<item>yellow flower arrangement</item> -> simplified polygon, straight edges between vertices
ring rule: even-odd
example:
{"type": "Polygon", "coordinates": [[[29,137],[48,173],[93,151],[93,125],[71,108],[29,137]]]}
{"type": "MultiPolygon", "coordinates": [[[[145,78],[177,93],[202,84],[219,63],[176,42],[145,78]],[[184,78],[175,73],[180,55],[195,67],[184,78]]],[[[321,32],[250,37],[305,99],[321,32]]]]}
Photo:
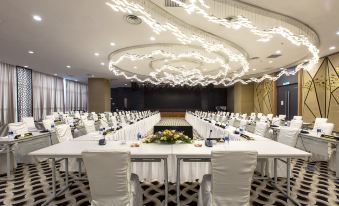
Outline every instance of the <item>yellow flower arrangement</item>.
{"type": "Polygon", "coordinates": [[[163,130],[165,131],[160,131],[150,136],[145,138],[143,142],[146,143],[162,143],[173,144],[177,142],[188,143],[192,143],[192,140],[187,136],[182,133],[184,132],[179,132],[175,130],[163,130]]]}

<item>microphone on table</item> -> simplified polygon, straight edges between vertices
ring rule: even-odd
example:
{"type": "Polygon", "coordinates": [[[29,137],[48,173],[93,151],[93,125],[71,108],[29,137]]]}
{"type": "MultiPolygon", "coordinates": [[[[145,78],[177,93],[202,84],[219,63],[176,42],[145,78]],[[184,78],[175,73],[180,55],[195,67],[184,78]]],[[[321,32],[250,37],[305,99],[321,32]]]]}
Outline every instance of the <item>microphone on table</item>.
{"type": "Polygon", "coordinates": [[[205,146],[208,147],[212,147],[213,145],[212,141],[211,140],[211,136],[212,130],[210,130],[209,136],[205,141],[205,146]]]}

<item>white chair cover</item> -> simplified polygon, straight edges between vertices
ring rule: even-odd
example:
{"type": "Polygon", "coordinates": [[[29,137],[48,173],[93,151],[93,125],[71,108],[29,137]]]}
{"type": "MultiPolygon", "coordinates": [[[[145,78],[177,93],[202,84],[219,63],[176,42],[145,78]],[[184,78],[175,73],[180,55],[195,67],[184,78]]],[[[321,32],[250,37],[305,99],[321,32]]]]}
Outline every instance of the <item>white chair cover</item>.
{"type": "Polygon", "coordinates": [[[293,120],[302,120],[302,116],[295,116],[294,115],[293,120]]]}
{"type": "Polygon", "coordinates": [[[257,122],[256,124],[254,133],[261,136],[265,137],[266,133],[268,129],[268,124],[264,122],[257,122]]]}
{"type": "Polygon", "coordinates": [[[14,123],[10,123],[8,124],[9,130],[12,130],[14,134],[18,135],[19,134],[24,134],[29,132],[26,123],[22,122],[18,122],[14,123]]]}
{"type": "Polygon", "coordinates": [[[44,128],[47,130],[52,130],[51,126],[54,122],[54,121],[50,119],[46,119],[42,121],[43,123],[44,128]]]}
{"type": "Polygon", "coordinates": [[[87,134],[90,133],[97,131],[95,129],[94,121],[92,120],[86,120],[88,121],[83,121],[83,124],[87,134]]]}
{"type": "Polygon", "coordinates": [[[267,118],[270,120],[272,120],[273,116],[273,114],[267,114],[267,118]]]}
{"type": "Polygon", "coordinates": [[[106,129],[109,128],[108,122],[103,119],[100,119],[100,127],[102,127],[106,129]]]}
{"type": "Polygon", "coordinates": [[[290,127],[292,128],[301,129],[303,124],[303,121],[299,119],[294,119],[290,121],[290,127]]]}
{"type": "MultiPolygon", "coordinates": [[[[56,133],[59,143],[66,141],[69,141],[73,139],[73,138],[70,126],[65,124],[60,125],[56,126],[56,133]]],[[[68,160],[69,166],[68,168],[70,172],[74,171],[78,171],[78,164],[77,160],[73,158],[69,158],[68,160]]],[[[62,161],[60,167],[60,171],[65,171],[65,166],[62,161]]]]}
{"type": "Polygon", "coordinates": [[[320,125],[324,123],[327,123],[327,118],[316,118],[314,124],[313,131],[317,131],[317,128],[320,128],[320,125]]]}
{"type": "Polygon", "coordinates": [[[319,125],[318,123],[318,128],[320,128],[325,135],[331,135],[333,131],[334,127],[334,124],[332,123],[320,123],[319,125]]]}
{"type": "Polygon", "coordinates": [[[279,119],[284,120],[286,119],[286,115],[279,115],[279,117],[278,115],[279,119]]]}
{"type": "MultiPolygon", "coordinates": [[[[300,130],[296,128],[285,127],[281,127],[277,139],[278,142],[285,144],[292,147],[296,147],[298,136],[300,130]]],[[[285,163],[278,160],[277,165],[277,176],[280,177],[287,177],[287,166],[285,163]]],[[[287,161],[286,157],[285,159],[284,157],[284,161],[287,161]]],[[[271,174],[273,170],[273,168],[272,167],[271,174]]],[[[271,165],[273,165],[271,161],[271,165]]],[[[290,173],[291,175],[291,171],[290,169],[290,173]]]]}
{"type": "Polygon", "coordinates": [[[212,151],[211,163],[212,167],[211,170],[213,174],[204,176],[200,187],[198,205],[201,206],[212,206],[241,205],[249,205],[251,185],[253,175],[257,162],[257,152],[253,151],[212,151]]]}
{"type": "Polygon", "coordinates": [[[29,129],[36,129],[35,123],[34,122],[34,118],[32,117],[22,117],[22,122],[24,122],[29,129]]]}
{"type": "Polygon", "coordinates": [[[130,161],[130,153],[126,151],[104,151],[106,152],[98,151],[84,151],[82,154],[83,159],[86,169],[89,182],[92,201],[91,200],[92,206],[109,206],[113,205],[130,206],[142,206],[142,190],[137,176],[133,174],[131,178],[130,161]]]}
{"type": "Polygon", "coordinates": [[[272,125],[277,125],[278,127],[281,123],[281,119],[278,117],[274,117],[272,120],[272,125]]]}

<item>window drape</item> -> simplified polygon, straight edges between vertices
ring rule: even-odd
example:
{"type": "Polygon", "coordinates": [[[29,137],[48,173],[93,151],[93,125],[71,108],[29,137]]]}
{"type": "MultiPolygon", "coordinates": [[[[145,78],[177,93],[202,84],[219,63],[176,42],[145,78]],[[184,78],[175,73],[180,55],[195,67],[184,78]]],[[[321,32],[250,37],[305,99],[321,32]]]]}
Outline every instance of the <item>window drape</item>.
{"type": "Polygon", "coordinates": [[[14,122],[16,121],[17,103],[17,97],[16,93],[17,89],[16,90],[17,85],[16,78],[16,67],[8,64],[2,63],[0,61],[0,127],[8,123],[14,122]]]}
{"type": "Polygon", "coordinates": [[[39,120],[44,119],[46,115],[49,115],[54,112],[64,112],[64,90],[63,79],[58,77],[47,75],[37,72],[32,72],[33,92],[33,115],[35,120],[39,120]]]}
{"type": "Polygon", "coordinates": [[[80,83],[68,80],[66,80],[66,111],[79,110],[83,110],[87,111],[87,102],[88,86],[85,84],[80,83]]]}

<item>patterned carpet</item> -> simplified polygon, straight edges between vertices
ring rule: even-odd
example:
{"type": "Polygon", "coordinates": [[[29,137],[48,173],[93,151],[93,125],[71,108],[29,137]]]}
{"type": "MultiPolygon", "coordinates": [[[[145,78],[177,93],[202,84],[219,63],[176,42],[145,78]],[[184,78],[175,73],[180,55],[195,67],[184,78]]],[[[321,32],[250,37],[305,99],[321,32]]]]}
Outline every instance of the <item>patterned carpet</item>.
{"type": "MultiPolygon", "coordinates": [[[[302,160],[293,160],[292,196],[302,205],[339,205],[339,180],[334,180],[334,173],[328,170],[326,162],[308,163],[302,160]]],[[[15,178],[14,181],[0,181],[0,205],[29,206],[36,205],[40,205],[50,196],[52,182],[51,181],[52,177],[49,162],[45,161],[35,165],[19,165],[14,174],[15,178]]],[[[251,205],[278,205],[287,206],[288,204],[285,197],[265,180],[253,180],[251,190],[251,205]]],[[[76,174],[71,174],[70,180],[72,184],[68,190],[49,205],[68,206],[78,206],[89,205],[90,196],[88,182],[86,181],[75,181],[76,174]]],[[[164,185],[158,182],[142,182],[144,205],[151,206],[160,205],[164,198],[164,185]]],[[[181,185],[181,205],[196,205],[198,196],[199,184],[197,181],[192,183],[185,183],[181,185]]],[[[169,205],[176,205],[175,200],[175,184],[171,183],[169,188],[170,200],[169,205]]],[[[57,172],[58,188],[64,186],[64,173],[57,172]]],[[[280,179],[279,184],[285,186],[285,179],[280,179]]]]}
{"type": "Polygon", "coordinates": [[[192,126],[183,118],[161,118],[161,120],[155,125],[158,126],[192,126]]]}

